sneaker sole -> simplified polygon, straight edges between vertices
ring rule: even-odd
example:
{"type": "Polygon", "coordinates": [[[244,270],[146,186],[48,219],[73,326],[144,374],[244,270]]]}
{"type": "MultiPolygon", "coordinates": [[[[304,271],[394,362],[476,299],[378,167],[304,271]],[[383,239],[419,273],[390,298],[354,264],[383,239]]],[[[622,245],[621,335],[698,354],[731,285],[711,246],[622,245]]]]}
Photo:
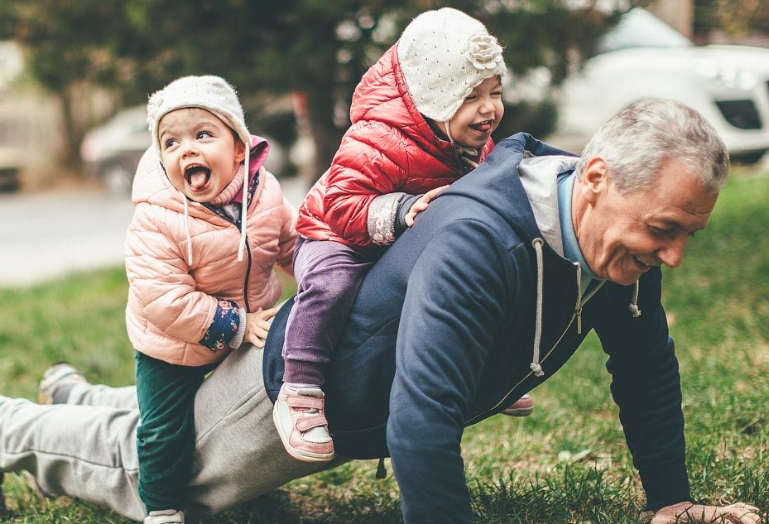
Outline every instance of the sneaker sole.
{"type": "Polygon", "coordinates": [[[508,416],[515,417],[525,417],[531,415],[533,412],[533,407],[531,408],[506,409],[501,412],[501,413],[508,416]]]}
{"type": "Polygon", "coordinates": [[[515,403],[502,410],[501,413],[508,416],[517,417],[525,417],[531,415],[534,409],[534,404],[532,399],[528,395],[524,395],[515,403]]]}
{"type": "Polygon", "coordinates": [[[328,462],[332,460],[335,455],[334,453],[326,454],[320,454],[299,450],[290,445],[289,440],[289,436],[284,434],[276,410],[273,408],[273,418],[274,424],[286,451],[289,455],[299,461],[312,463],[321,462],[328,462]]]}

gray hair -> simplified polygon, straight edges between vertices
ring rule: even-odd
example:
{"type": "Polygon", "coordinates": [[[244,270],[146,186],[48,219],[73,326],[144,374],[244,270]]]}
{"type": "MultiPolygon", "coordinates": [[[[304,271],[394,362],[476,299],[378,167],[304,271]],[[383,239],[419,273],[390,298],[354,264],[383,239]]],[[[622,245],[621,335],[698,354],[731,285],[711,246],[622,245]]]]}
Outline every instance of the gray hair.
{"type": "Polygon", "coordinates": [[[580,179],[590,157],[601,156],[608,162],[612,182],[621,194],[647,190],[654,184],[657,175],[667,161],[674,159],[682,163],[690,173],[697,177],[710,192],[718,192],[725,185],[730,169],[728,153],[722,140],[715,129],[701,114],[687,106],[676,101],[648,99],[636,102],[613,117],[595,134],[584,149],[576,168],[576,174],[580,179]]]}

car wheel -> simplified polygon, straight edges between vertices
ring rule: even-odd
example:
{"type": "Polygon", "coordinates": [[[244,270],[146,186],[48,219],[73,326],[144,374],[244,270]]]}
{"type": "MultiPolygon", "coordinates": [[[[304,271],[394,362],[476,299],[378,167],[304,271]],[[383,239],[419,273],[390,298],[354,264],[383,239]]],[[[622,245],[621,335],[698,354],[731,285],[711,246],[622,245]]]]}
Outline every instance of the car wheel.
{"type": "Polygon", "coordinates": [[[102,179],[108,193],[112,195],[121,196],[130,195],[132,187],[133,178],[134,174],[134,170],[130,169],[123,163],[111,163],[102,170],[102,179]]]}
{"type": "Polygon", "coordinates": [[[19,172],[18,168],[14,167],[0,167],[0,192],[13,192],[18,191],[20,187],[19,172]]]}

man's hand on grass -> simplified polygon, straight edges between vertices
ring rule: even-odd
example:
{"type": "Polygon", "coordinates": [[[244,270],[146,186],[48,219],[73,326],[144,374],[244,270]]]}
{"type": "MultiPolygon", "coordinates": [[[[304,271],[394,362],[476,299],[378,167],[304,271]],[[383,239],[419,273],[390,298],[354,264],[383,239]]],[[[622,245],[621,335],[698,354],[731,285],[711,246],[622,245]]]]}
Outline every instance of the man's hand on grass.
{"type": "Polygon", "coordinates": [[[671,524],[692,522],[714,524],[762,524],[762,520],[758,508],[744,503],[737,503],[725,506],[713,506],[699,505],[688,502],[683,502],[665,507],[656,512],[650,524],[671,524]]]}

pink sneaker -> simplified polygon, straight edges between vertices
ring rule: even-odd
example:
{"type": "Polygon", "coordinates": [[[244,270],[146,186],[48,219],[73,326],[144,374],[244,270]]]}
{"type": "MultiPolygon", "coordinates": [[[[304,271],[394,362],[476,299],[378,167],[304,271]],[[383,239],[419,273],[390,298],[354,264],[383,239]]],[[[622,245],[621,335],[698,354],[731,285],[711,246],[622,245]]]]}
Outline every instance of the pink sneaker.
{"type": "Polygon", "coordinates": [[[289,455],[302,462],[326,462],[332,460],[334,456],[334,445],[328,430],[328,423],[324,413],[324,392],[319,388],[303,388],[291,389],[284,384],[281,388],[273,410],[273,416],[274,422],[285,448],[289,455]]]}
{"type": "Polygon", "coordinates": [[[510,416],[519,417],[529,416],[533,411],[534,407],[532,398],[527,394],[525,394],[513,404],[502,410],[502,414],[510,416]]]}

